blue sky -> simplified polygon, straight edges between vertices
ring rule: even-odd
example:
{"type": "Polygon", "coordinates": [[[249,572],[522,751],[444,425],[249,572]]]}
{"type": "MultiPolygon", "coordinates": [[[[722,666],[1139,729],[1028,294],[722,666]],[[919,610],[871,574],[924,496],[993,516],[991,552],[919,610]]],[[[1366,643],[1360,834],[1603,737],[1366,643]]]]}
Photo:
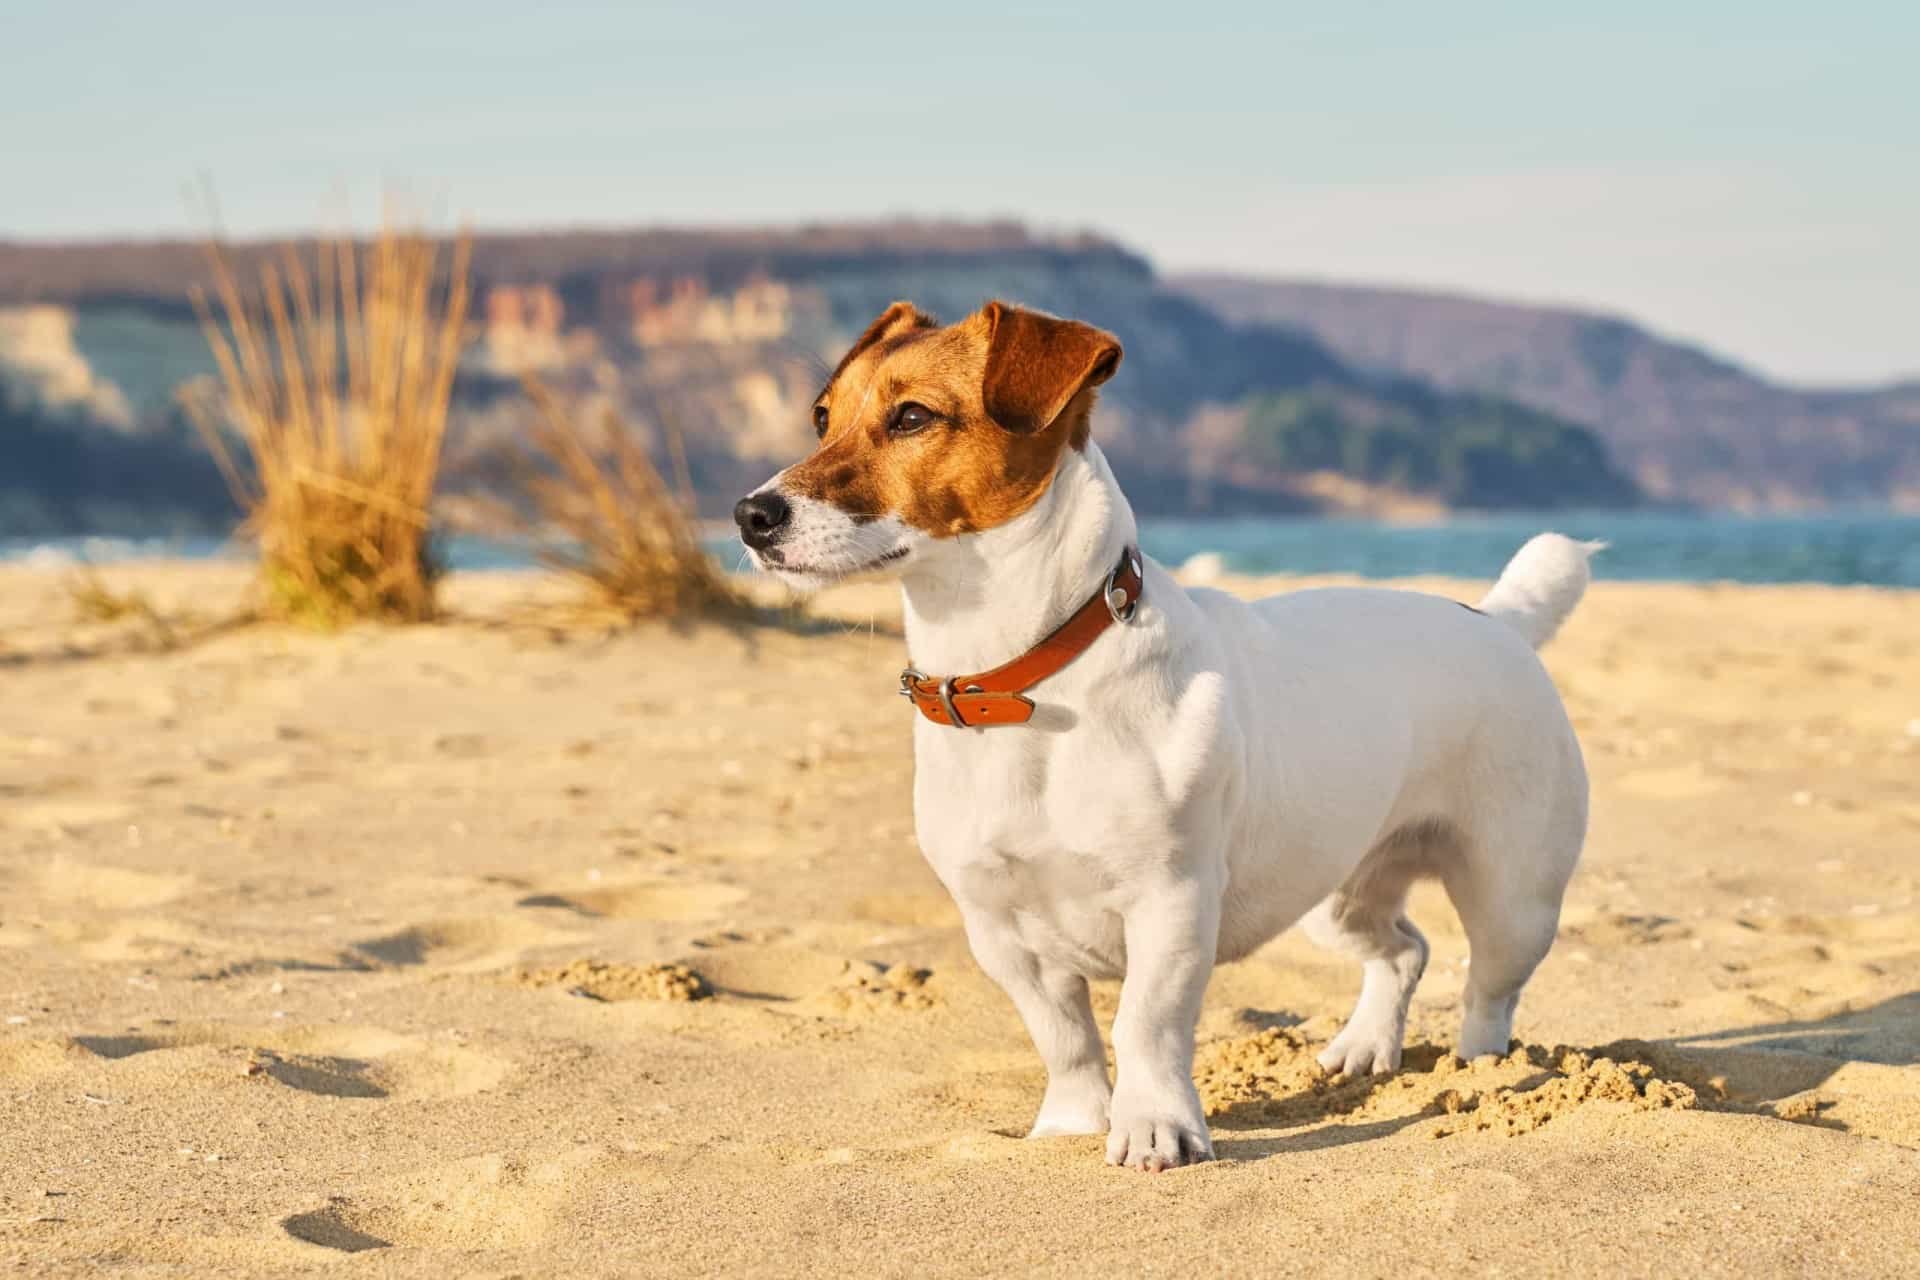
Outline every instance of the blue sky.
{"type": "Polygon", "coordinates": [[[897,214],[1018,217],[1052,229],[1101,229],[1167,267],[1430,286],[1612,309],[1790,379],[1837,383],[1920,373],[1920,3],[1622,2],[1594,5],[1440,3],[1086,6],[473,3],[105,3],[10,0],[0,7],[0,237],[196,234],[205,226],[181,193],[200,174],[215,182],[228,229],[249,234],[310,227],[337,217],[344,192],[368,216],[395,182],[480,226],[773,223],[897,214]]]}

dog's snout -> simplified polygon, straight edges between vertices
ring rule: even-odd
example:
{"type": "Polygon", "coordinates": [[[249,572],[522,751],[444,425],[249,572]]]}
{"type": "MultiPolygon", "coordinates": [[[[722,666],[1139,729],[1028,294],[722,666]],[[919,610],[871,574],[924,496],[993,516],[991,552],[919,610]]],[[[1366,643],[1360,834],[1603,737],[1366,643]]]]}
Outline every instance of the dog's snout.
{"type": "Polygon", "coordinates": [[[764,550],[775,542],[791,516],[791,505],[778,492],[768,490],[750,495],[739,502],[733,511],[744,544],[756,550],[764,550]]]}

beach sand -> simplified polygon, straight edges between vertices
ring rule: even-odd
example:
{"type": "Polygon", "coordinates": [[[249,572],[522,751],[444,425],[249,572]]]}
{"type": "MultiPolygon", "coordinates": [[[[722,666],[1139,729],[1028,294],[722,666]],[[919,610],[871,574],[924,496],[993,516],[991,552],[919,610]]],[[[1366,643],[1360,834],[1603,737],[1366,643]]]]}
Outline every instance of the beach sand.
{"type": "MultiPolygon", "coordinates": [[[[1600,584],[1546,655],[1583,740],[1594,781],[1593,829],[1555,947],[1520,1004],[1521,1049],[1500,1063],[1450,1059],[1466,944],[1439,890],[1418,889],[1412,913],[1434,943],[1402,1072],[1386,1080],[1326,1081],[1310,1062],[1357,992],[1358,972],[1290,934],[1213,979],[1197,1065],[1220,1161],[1155,1177],[1105,1167],[1100,1139],[1022,1140],[1043,1075],[1009,1004],[972,964],[955,914],[912,839],[908,710],[891,694],[903,655],[886,589],[848,588],[821,608],[848,621],[807,629],[585,631],[523,608],[552,584],[514,575],[458,577],[447,624],[329,635],[246,627],[163,649],[150,622],[76,623],[58,573],[0,567],[0,1257],[12,1274],[665,1275],[691,1274],[1914,1275],[1920,1255],[1920,594],[1868,590],[1600,584]]],[[[145,592],[182,637],[239,597],[235,567],[153,564],[103,570],[108,585],[145,592]]],[[[1423,584],[1471,600],[1484,583],[1423,584]]]]}

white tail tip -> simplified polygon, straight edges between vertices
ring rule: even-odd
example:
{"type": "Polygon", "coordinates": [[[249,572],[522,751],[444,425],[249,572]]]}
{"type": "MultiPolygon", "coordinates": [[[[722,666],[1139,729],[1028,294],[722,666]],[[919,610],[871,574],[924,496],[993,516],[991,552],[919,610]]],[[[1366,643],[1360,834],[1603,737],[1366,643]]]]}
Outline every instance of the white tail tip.
{"type": "Polygon", "coordinates": [[[1536,649],[1550,640],[1578,604],[1591,580],[1589,558],[1609,545],[1601,541],[1581,541],[1556,533],[1542,533],[1529,540],[1512,558],[1493,587],[1478,606],[1481,611],[1513,625],[1536,649]]]}

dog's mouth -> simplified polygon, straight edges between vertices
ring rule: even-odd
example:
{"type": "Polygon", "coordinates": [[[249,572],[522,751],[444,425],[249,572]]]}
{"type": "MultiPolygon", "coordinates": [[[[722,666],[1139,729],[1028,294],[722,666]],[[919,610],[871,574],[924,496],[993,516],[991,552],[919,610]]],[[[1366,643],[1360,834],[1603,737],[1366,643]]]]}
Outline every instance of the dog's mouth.
{"type": "Polygon", "coordinates": [[[757,553],[764,567],[772,571],[810,578],[835,579],[851,577],[878,570],[907,556],[912,548],[908,546],[897,546],[860,565],[828,567],[787,561],[782,547],[774,546],[757,553]]]}

